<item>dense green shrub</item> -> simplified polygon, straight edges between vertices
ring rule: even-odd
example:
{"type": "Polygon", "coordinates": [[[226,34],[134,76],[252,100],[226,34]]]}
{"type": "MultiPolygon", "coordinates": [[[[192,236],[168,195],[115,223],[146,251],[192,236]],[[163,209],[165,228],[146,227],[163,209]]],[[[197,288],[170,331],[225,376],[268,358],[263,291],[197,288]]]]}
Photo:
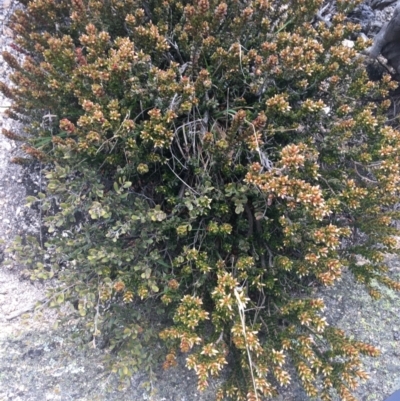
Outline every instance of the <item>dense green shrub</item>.
{"type": "MultiPolygon", "coordinates": [[[[142,347],[159,334],[168,347],[164,367],[174,366],[178,350],[188,354],[187,367],[196,371],[200,390],[206,387],[210,375],[217,375],[229,363],[233,375],[218,393],[218,398],[257,400],[273,395],[279,386],[291,383],[286,363],[293,364],[307,393],[330,401],[334,388],[344,400],[353,400],[351,392],[366,375],[361,368],[360,354],[376,355],[376,348],[345,336],[343,332],[326,324],[323,301],[315,296],[315,285],[333,285],[344,269],[349,269],[358,282],[364,283],[373,298],[379,296],[374,280],[399,290],[400,285],[387,277],[382,254],[395,248],[392,205],[398,200],[400,132],[385,124],[389,90],[397,86],[387,75],[379,82],[369,82],[359,51],[368,45],[357,39],[353,48],[346,41],[359,27],[347,22],[345,15],[356,3],[338,0],[334,18],[328,23],[315,18],[323,2],[319,0],[280,1],[258,0],[140,1],[132,0],[26,0],[9,23],[15,35],[14,51],[2,54],[13,70],[11,87],[1,83],[1,91],[14,101],[8,116],[29,121],[26,153],[48,164],[47,193],[31,199],[46,212],[47,241],[45,250],[32,252],[32,278],[58,277],[61,284],[51,297],[52,305],[71,300],[93,334],[93,343],[103,342],[120,353],[120,362],[114,368],[126,376],[146,362],[142,347]],[[155,312],[166,316],[162,326],[155,312]],[[357,255],[362,255],[367,263],[357,263],[357,255]]],[[[27,253],[30,242],[17,246],[27,253]]]]}

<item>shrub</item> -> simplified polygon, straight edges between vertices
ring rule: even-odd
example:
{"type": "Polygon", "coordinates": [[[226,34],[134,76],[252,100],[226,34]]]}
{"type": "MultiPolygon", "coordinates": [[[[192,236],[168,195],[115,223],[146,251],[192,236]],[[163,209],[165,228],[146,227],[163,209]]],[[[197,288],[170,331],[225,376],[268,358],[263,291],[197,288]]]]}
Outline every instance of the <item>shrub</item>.
{"type": "MultiPolygon", "coordinates": [[[[400,132],[385,123],[389,91],[398,85],[387,75],[379,82],[369,82],[360,52],[368,44],[358,39],[351,48],[345,40],[360,29],[344,17],[357,3],[338,1],[332,22],[315,19],[323,1],[316,0],[290,2],[259,0],[239,2],[229,0],[169,1],[24,0],[9,24],[15,35],[14,53],[2,53],[13,70],[11,86],[1,85],[2,92],[14,101],[8,115],[29,120],[27,153],[49,164],[47,193],[31,199],[46,212],[47,249],[32,254],[32,278],[57,277],[60,284],[51,296],[52,305],[71,300],[91,331],[95,345],[102,341],[121,354],[115,370],[126,376],[146,362],[143,349],[158,334],[167,346],[164,368],[175,366],[177,351],[188,353],[187,367],[196,371],[200,390],[228,364],[232,372],[216,398],[257,400],[274,395],[280,385],[288,385],[292,379],[286,368],[291,362],[308,395],[330,400],[334,388],[343,400],[354,400],[351,392],[366,375],[361,366],[361,354],[376,355],[378,349],[348,337],[339,329],[328,326],[323,313],[324,303],[311,289],[317,285],[331,286],[347,268],[375,297],[380,296],[373,283],[377,281],[398,290],[400,285],[389,279],[382,255],[395,249],[392,206],[398,200],[400,132]],[[154,311],[166,317],[162,327],[154,311]],[[357,264],[357,255],[365,257],[366,264],[357,264]]],[[[31,242],[17,246],[26,253],[31,242]]]]}

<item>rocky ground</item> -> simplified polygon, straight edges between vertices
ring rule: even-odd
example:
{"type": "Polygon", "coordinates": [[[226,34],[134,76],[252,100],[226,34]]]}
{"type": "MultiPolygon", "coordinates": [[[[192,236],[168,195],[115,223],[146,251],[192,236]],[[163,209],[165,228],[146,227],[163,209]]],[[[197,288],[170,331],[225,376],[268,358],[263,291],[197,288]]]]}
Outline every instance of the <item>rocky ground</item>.
{"type": "MultiPolygon", "coordinates": [[[[104,352],[97,349],[80,348],[70,340],[74,330],[73,325],[56,326],[59,318],[52,310],[44,308],[34,309],[35,305],[45,298],[45,288],[43,284],[24,279],[21,273],[25,269],[2,252],[11,242],[15,236],[24,233],[37,233],[40,225],[40,216],[33,210],[25,207],[26,190],[34,193],[40,185],[39,170],[32,168],[28,169],[9,163],[9,158],[18,154],[18,147],[0,134],[0,237],[2,241],[0,245],[0,309],[0,401],[78,400],[83,401],[138,401],[142,400],[167,401],[212,400],[212,390],[218,383],[212,383],[210,391],[201,394],[197,393],[195,374],[184,369],[184,360],[180,359],[180,367],[166,372],[156,369],[155,378],[150,384],[144,373],[140,372],[133,376],[129,387],[124,391],[119,391],[117,379],[106,371],[103,359],[104,352]]],[[[384,288],[384,298],[375,302],[371,300],[361,286],[355,284],[349,275],[345,274],[342,280],[336,287],[322,292],[329,312],[328,322],[343,328],[346,333],[379,347],[382,356],[375,358],[365,358],[365,367],[372,377],[358,389],[357,394],[360,401],[382,401],[390,394],[400,388],[400,295],[384,288]]],[[[275,401],[304,401],[309,400],[295,383],[275,401]]],[[[389,254],[387,258],[393,278],[400,279],[400,258],[389,254]]],[[[8,41],[7,32],[3,26],[1,48],[7,46],[8,41]]],[[[0,1],[4,20],[8,5],[5,1],[0,1]]],[[[3,98],[0,102],[0,113],[8,104],[3,98]]],[[[0,64],[0,75],[5,73],[4,67],[0,64]]],[[[8,122],[2,119],[2,127],[7,127],[8,122]]],[[[386,7],[381,13],[388,12],[386,7]]]]}

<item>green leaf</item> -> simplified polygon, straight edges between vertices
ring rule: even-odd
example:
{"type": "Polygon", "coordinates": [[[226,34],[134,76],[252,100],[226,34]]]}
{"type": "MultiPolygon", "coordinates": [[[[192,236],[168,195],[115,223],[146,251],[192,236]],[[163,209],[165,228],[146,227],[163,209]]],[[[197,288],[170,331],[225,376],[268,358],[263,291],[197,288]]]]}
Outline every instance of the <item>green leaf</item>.
{"type": "Polygon", "coordinates": [[[238,203],[235,209],[235,213],[237,214],[241,214],[244,210],[244,208],[243,204],[239,203],[239,205],[238,203]]]}
{"type": "Polygon", "coordinates": [[[33,196],[27,196],[26,199],[27,202],[27,206],[31,206],[30,205],[38,200],[39,199],[33,196]]]}
{"type": "Polygon", "coordinates": [[[64,301],[64,294],[63,292],[59,294],[56,299],[57,304],[59,304],[59,305],[63,303],[64,301]]]}
{"type": "Polygon", "coordinates": [[[167,263],[162,260],[157,260],[157,263],[167,268],[170,268],[171,266],[171,265],[167,263]]]}

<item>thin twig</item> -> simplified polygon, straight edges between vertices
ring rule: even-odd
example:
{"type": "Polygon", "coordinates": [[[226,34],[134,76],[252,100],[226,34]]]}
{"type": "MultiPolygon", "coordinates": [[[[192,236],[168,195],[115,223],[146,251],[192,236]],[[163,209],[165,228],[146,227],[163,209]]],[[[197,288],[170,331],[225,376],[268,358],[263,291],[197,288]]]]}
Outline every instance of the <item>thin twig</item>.
{"type": "Polygon", "coordinates": [[[170,163],[166,163],[167,165],[170,169],[173,174],[185,185],[188,189],[194,193],[199,196],[201,196],[201,194],[196,191],[191,187],[183,180],[179,177],[171,167],[169,164],[170,163]]]}
{"type": "Polygon", "coordinates": [[[234,294],[236,298],[239,314],[240,320],[241,320],[243,336],[244,336],[246,349],[248,358],[253,387],[254,389],[256,400],[257,401],[259,400],[257,392],[257,389],[254,376],[252,360],[249,347],[248,345],[247,338],[245,320],[245,311],[244,306],[241,300],[238,292],[236,288],[234,290],[234,294]]]}
{"type": "Polygon", "coordinates": [[[100,295],[100,289],[98,292],[98,301],[95,309],[96,311],[95,317],[94,320],[94,326],[93,343],[93,348],[96,348],[96,337],[98,330],[97,328],[98,324],[99,311],[100,295]]]}
{"type": "Polygon", "coordinates": [[[357,168],[357,164],[360,164],[354,161],[354,165],[356,174],[363,180],[376,184],[378,182],[373,180],[372,180],[360,174],[357,168]]]}
{"type": "MultiPolygon", "coordinates": [[[[44,249],[43,239],[42,230],[43,225],[42,222],[43,221],[42,216],[42,207],[39,207],[39,220],[40,218],[39,227],[39,237],[41,249],[44,249]]],[[[42,191],[42,163],[40,163],[39,180],[39,188],[40,194],[42,191]]]]}

